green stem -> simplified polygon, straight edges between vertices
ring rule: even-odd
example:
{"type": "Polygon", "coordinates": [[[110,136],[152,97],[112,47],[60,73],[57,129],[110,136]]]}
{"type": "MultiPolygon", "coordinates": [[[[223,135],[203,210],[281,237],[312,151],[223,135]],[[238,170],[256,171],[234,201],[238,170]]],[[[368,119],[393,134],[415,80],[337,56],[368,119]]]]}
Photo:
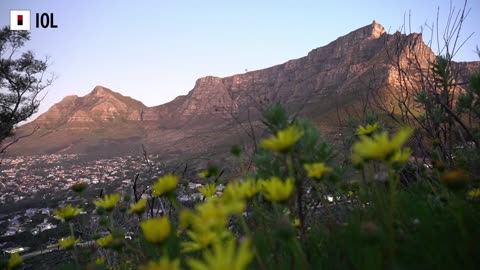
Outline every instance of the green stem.
{"type": "Polygon", "coordinates": [[[74,234],[74,230],[73,226],[74,226],[72,222],[69,222],[70,235],[73,237],[75,237],[74,234]]]}
{"type": "Polygon", "coordinates": [[[113,216],[113,212],[111,210],[108,215],[109,221],[109,225],[108,227],[111,232],[113,232],[114,226],[113,216]]]}
{"type": "Polygon", "coordinates": [[[246,168],[244,159],[241,158],[243,157],[239,156],[238,159],[239,159],[241,174],[244,174],[246,177],[248,173],[247,168],[246,168]]]}
{"type": "Polygon", "coordinates": [[[169,200],[170,200],[174,208],[179,212],[183,209],[183,206],[180,204],[179,204],[176,196],[169,196],[169,200]]]}
{"type": "Polygon", "coordinates": [[[308,261],[302,247],[301,247],[300,243],[296,237],[292,237],[293,244],[295,247],[298,253],[299,254],[301,259],[302,265],[301,269],[308,269],[310,268],[308,262],[308,261]]]}
{"type": "Polygon", "coordinates": [[[287,160],[287,165],[289,177],[295,178],[295,172],[293,166],[293,159],[291,154],[289,152],[286,157],[287,158],[286,162],[287,160]]]}
{"type": "Polygon", "coordinates": [[[253,205],[255,209],[255,212],[259,213],[262,218],[262,222],[266,221],[264,220],[269,220],[270,218],[263,212],[261,207],[258,204],[257,200],[254,197],[253,201],[253,205]]]}
{"type": "Polygon", "coordinates": [[[274,211],[275,217],[277,220],[279,217],[283,217],[283,213],[279,207],[279,205],[277,203],[273,202],[272,205],[274,211]]]}
{"type": "MultiPolygon", "coordinates": [[[[240,214],[239,217],[241,225],[244,231],[247,235],[249,239],[254,240],[253,237],[253,235],[248,226],[242,214],[240,214]]],[[[254,251],[256,259],[258,263],[261,268],[262,269],[266,270],[267,268],[261,257],[258,253],[255,247],[254,250],[254,251]]]]}
{"type": "Polygon", "coordinates": [[[388,248],[387,246],[388,251],[387,264],[388,269],[392,269],[393,265],[395,246],[395,239],[394,218],[394,214],[396,206],[396,193],[398,181],[397,176],[389,163],[387,166],[388,175],[389,197],[389,203],[387,211],[387,219],[388,241],[388,248]]]}
{"type": "Polygon", "coordinates": [[[293,158],[291,153],[288,153],[286,157],[287,164],[289,176],[295,180],[295,184],[297,189],[297,209],[300,221],[300,229],[302,240],[303,238],[305,233],[304,229],[305,221],[305,217],[303,211],[303,199],[302,201],[303,193],[303,179],[295,179],[295,172],[293,164],[293,158]]]}
{"type": "Polygon", "coordinates": [[[363,165],[361,169],[362,180],[360,184],[360,197],[364,200],[368,199],[367,198],[367,189],[368,191],[367,183],[365,167],[363,165]]]}
{"type": "MultiPolygon", "coordinates": [[[[75,263],[77,269],[80,269],[80,267],[79,263],[76,249],[75,244],[72,249],[72,255],[74,259],[75,263]]],[[[75,238],[74,231],[74,226],[72,222],[69,222],[70,234],[71,237],[74,238],[75,238]]]]}

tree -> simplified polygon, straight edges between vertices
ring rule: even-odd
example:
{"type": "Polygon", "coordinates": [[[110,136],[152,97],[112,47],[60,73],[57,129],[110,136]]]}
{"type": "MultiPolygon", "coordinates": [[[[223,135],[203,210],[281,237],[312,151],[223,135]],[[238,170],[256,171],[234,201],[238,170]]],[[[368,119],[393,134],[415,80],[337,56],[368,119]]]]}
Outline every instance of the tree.
{"type": "Polygon", "coordinates": [[[27,31],[12,31],[7,27],[3,27],[0,31],[0,153],[2,153],[11,145],[27,135],[14,138],[6,144],[5,139],[12,136],[14,128],[21,122],[26,120],[34,114],[37,110],[43,97],[40,97],[41,92],[53,83],[53,75],[47,79],[44,76],[48,67],[48,58],[41,60],[36,58],[32,51],[28,51],[21,53],[19,51],[30,38],[30,33],[27,31]]]}

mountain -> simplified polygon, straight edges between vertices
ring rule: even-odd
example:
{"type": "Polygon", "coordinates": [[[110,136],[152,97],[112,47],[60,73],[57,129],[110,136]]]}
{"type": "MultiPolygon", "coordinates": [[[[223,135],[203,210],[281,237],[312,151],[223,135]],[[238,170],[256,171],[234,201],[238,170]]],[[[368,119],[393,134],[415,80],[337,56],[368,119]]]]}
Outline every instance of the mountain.
{"type": "MultiPolygon", "coordinates": [[[[406,49],[405,54],[400,56],[399,63],[408,65],[408,53],[413,51],[419,53],[422,65],[426,66],[436,55],[423,43],[421,34],[387,34],[381,25],[374,21],[368,25],[351,32],[322,47],[310,51],[307,56],[268,68],[222,78],[210,76],[198,79],[193,89],[186,95],[180,96],[165,104],[149,108],[140,102],[98,85],[85,97],[68,96],[30,123],[18,128],[17,134],[25,134],[38,127],[37,132],[13,146],[9,151],[14,154],[66,153],[140,154],[142,143],[151,151],[176,155],[195,152],[200,153],[224,148],[244,137],[239,123],[251,122],[255,126],[259,125],[258,117],[265,106],[278,102],[284,104],[293,113],[307,116],[328,131],[337,125],[337,113],[343,110],[353,110],[359,106],[366,92],[374,90],[380,93],[386,88],[394,88],[398,82],[397,73],[387,52],[400,48],[406,49]]],[[[464,75],[480,66],[479,62],[455,63],[464,75]]]]}
{"type": "Polygon", "coordinates": [[[97,86],[87,95],[83,97],[79,97],[75,95],[71,96],[67,96],[60,102],[51,107],[47,112],[39,116],[35,121],[36,124],[44,126],[46,128],[55,128],[61,126],[67,126],[71,128],[79,128],[79,125],[85,125],[85,129],[95,126],[100,127],[106,122],[118,121],[139,120],[141,111],[147,108],[143,103],[115,92],[105,87],[97,86]]]}
{"type": "MultiPolygon", "coordinates": [[[[18,145],[14,145],[11,152],[21,154],[78,153],[96,152],[96,146],[104,145],[112,150],[102,149],[98,150],[115,152],[115,142],[121,143],[139,141],[144,135],[141,123],[141,114],[148,108],[142,103],[101,86],[97,86],[88,95],[81,97],[75,96],[67,96],[33,121],[20,127],[17,131],[19,135],[31,133],[33,129],[37,129],[33,135],[20,141],[18,145]]],[[[127,150],[123,148],[119,153],[127,150]]]]}

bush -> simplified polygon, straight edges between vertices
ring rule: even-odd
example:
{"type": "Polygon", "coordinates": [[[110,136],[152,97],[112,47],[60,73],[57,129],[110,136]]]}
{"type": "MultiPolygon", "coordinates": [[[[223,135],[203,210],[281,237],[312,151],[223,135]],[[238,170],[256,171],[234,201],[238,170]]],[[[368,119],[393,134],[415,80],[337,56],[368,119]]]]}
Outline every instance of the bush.
{"type": "MultiPolygon", "coordinates": [[[[130,202],[132,196],[109,194],[93,201],[97,208],[90,211],[99,228],[93,240],[81,240],[76,227],[83,225],[74,222],[81,210],[79,206],[66,206],[55,211],[56,218],[70,224],[70,236],[61,240],[58,245],[72,254],[72,260],[66,269],[319,269],[477,269],[480,262],[480,248],[477,243],[480,238],[480,189],[472,189],[468,176],[460,167],[454,171],[431,169],[429,178],[406,184],[400,180],[408,166],[411,150],[404,146],[414,131],[404,127],[391,135],[374,123],[358,128],[353,142],[351,162],[339,162],[335,156],[335,147],[323,139],[311,123],[301,119],[290,119],[281,107],[276,106],[265,114],[265,123],[273,135],[261,141],[260,150],[254,158],[255,167],[242,178],[230,181],[223,190],[213,182],[198,189],[204,197],[191,208],[184,207],[178,199],[180,176],[172,174],[162,175],[138,201],[130,202]]],[[[215,178],[219,171],[211,166],[199,175],[206,178],[215,178]]],[[[235,157],[240,159],[241,152],[235,151],[235,157]]]]}

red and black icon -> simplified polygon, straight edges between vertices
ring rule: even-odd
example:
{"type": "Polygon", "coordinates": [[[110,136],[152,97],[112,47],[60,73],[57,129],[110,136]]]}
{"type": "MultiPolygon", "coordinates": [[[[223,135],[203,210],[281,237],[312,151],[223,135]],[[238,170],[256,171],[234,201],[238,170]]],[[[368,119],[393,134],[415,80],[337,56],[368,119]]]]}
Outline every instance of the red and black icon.
{"type": "Polygon", "coordinates": [[[17,15],[17,25],[23,25],[23,15],[17,15]]]}

